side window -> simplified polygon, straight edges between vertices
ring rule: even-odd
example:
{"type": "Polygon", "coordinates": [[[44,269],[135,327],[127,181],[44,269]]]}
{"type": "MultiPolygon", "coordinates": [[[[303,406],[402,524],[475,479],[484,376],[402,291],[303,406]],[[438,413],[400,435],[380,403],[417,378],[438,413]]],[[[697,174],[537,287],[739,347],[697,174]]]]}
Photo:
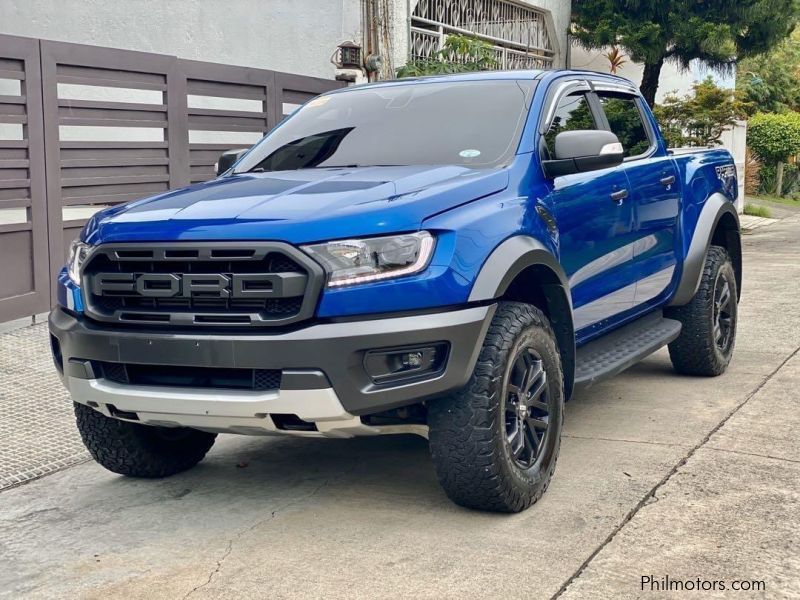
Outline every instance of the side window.
{"type": "Polygon", "coordinates": [[[600,92],[598,94],[612,132],[618,137],[625,151],[625,157],[634,157],[645,153],[650,146],[651,142],[635,97],[623,95],[600,92]]]}
{"type": "Polygon", "coordinates": [[[593,117],[585,92],[576,92],[562,97],[558,103],[553,120],[544,138],[550,157],[555,157],[555,138],[560,132],[579,130],[593,130],[598,129],[593,117]]]}

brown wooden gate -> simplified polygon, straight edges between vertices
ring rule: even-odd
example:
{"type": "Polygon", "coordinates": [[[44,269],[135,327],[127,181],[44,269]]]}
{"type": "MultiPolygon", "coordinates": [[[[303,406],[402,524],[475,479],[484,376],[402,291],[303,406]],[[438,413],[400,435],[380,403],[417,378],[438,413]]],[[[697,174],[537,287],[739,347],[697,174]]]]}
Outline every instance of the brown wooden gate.
{"type": "Polygon", "coordinates": [[[0,322],[46,310],[50,303],[46,198],[45,194],[43,121],[39,51],[38,40],[0,35],[0,126],[0,322]]]}
{"type": "Polygon", "coordinates": [[[0,83],[11,81],[0,87],[0,302],[0,322],[42,312],[50,306],[54,279],[64,261],[66,249],[91,214],[102,208],[215,177],[213,166],[222,151],[250,146],[296,106],[318,94],[342,86],[339,82],[258,69],[185,60],[171,56],[0,35],[0,83]],[[4,93],[9,86],[14,94],[4,93]]]}

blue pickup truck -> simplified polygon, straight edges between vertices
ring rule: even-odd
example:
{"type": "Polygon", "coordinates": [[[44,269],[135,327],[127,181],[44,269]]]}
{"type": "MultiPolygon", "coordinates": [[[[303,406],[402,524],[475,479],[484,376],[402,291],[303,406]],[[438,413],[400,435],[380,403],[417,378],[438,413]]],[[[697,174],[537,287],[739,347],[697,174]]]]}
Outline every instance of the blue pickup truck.
{"type": "Polygon", "coordinates": [[[218,433],[344,437],[405,433],[427,436],[437,475],[448,497],[465,507],[504,512],[524,511],[546,491],[558,460],[565,402],[576,392],[618,373],[666,345],[677,373],[714,377],[726,371],[734,348],[742,270],[736,171],[730,155],[721,149],[672,156],[638,90],[628,80],[587,71],[472,73],[378,83],[338,90],[311,100],[242,155],[221,157],[217,179],[101,211],[86,224],[58,280],[58,304],[49,317],[54,361],[72,397],[82,439],[96,461],[113,472],[135,477],[164,477],[188,469],[203,459],[218,433]]]}

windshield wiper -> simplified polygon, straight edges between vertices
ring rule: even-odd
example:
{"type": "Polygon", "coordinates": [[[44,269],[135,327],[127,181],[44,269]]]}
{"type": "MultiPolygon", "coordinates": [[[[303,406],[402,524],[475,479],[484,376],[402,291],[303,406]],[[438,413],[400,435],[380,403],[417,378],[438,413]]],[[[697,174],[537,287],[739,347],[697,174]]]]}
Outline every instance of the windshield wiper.
{"type": "MultiPolygon", "coordinates": [[[[306,166],[293,169],[280,169],[288,171],[292,170],[317,169],[334,169],[357,168],[382,167],[399,167],[408,166],[410,165],[394,164],[351,164],[347,165],[338,165],[324,166],[320,165],[314,166],[306,166]]],[[[255,173],[271,172],[274,170],[268,170],[262,167],[256,167],[247,171],[239,172],[234,174],[255,173]]]]}
{"type": "Polygon", "coordinates": [[[321,166],[311,167],[307,168],[357,168],[380,167],[395,167],[406,166],[408,165],[394,164],[352,164],[348,165],[321,166]]]}

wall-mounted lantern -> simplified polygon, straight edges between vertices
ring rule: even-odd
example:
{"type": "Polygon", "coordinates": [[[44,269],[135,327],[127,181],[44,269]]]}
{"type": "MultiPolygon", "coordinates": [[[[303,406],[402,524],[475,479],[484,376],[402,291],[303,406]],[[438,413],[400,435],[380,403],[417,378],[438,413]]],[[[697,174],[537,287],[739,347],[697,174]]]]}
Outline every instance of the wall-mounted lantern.
{"type": "Polygon", "coordinates": [[[362,50],[361,46],[352,41],[345,41],[338,46],[338,59],[335,63],[337,67],[344,69],[359,69],[363,68],[362,55],[362,50]]]}

